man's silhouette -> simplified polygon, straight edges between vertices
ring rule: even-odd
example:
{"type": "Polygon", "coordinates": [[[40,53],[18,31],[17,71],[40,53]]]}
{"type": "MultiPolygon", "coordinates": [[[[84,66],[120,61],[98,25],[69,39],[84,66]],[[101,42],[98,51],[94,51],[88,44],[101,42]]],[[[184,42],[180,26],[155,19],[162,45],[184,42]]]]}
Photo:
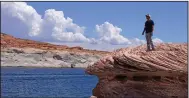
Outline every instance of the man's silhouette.
{"type": "Polygon", "coordinates": [[[152,39],[154,28],[154,23],[152,19],[151,21],[151,17],[148,13],[146,16],[147,21],[145,22],[145,26],[142,34],[143,36],[145,31],[146,33],[145,32],[146,36],[147,46],[147,51],[150,51],[151,50],[150,47],[150,45],[153,51],[154,49],[155,50],[152,39]]]}

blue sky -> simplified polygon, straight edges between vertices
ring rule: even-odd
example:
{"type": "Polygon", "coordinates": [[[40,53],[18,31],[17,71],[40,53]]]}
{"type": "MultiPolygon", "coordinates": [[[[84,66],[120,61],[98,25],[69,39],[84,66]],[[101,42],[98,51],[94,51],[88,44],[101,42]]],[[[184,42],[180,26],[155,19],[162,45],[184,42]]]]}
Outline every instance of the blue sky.
{"type": "Polygon", "coordinates": [[[135,37],[143,39],[144,36],[140,36],[143,29],[144,23],[146,20],[144,15],[148,13],[151,14],[153,21],[154,19],[155,25],[155,29],[154,36],[159,38],[166,42],[187,42],[187,2],[29,2],[28,4],[32,6],[36,9],[38,13],[44,15],[45,10],[52,8],[58,10],[64,11],[65,15],[65,17],[69,17],[73,19],[74,22],[82,26],[86,26],[87,28],[85,32],[85,35],[91,37],[96,36],[96,35],[94,31],[94,26],[97,24],[101,24],[107,21],[121,28],[122,30],[121,34],[126,37],[129,38],[135,38],[135,37]]]}
{"type": "MultiPolygon", "coordinates": [[[[91,38],[98,40],[110,42],[109,44],[124,45],[128,44],[128,40],[131,40],[136,38],[140,40],[141,43],[144,43],[145,37],[141,35],[144,26],[145,18],[145,14],[150,13],[155,23],[155,29],[153,38],[159,39],[164,42],[187,42],[187,2],[26,2],[26,5],[21,6],[24,8],[17,10],[12,10],[16,6],[13,4],[8,4],[8,7],[4,5],[2,11],[3,15],[4,25],[2,22],[2,31],[6,33],[14,35],[17,37],[33,39],[40,39],[49,42],[59,43],[63,44],[68,42],[71,43],[78,43],[78,40],[83,39],[81,40],[85,42],[91,40],[91,38]],[[43,35],[45,38],[39,37],[26,37],[28,31],[24,29],[25,26],[21,26],[19,30],[12,27],[12,29],[8,29],[6,25],[12,25],[11,19],[17,18],[16,22],[20,20],[23,21],[19,23],[22,25],[24,24],[23,20],[17,16],[15,17],[11,16],[7,16],[9,12],[16,13],[16,15],[23,15],[24,19],[30,19],[36,21],[44,20],[45,14],[48,9],[53,9],[56,11],[50,11],[53,13],[57,11],[62,11],[64,15],[65,20],[68,16],[76,26],[69,25],[67,29],[72,29],[73,33],[78,33],[75,31],[82,31],[79,33],[83,34],[79,39],[65,40],[65,36],[64,36],[59,32],[55,34],[57,40],[45,39],[48,34],[49,35],[54,35],[49,32],[43,35]],[[23,10],[26,6],[31,6],[37,12],[31,12],[36,15],[40,15],[42,18],[37,18],[30,15],[30,10],[23,10]],[[102,28],[98,32],[96,25],[102,28]],[[110,34],[104,34],[108,31],[110,31],[110,34]],[[99,37],[99,33],[103,35],[99,37]],[[64,37],[58,38],[60,35],[64,37]],[[114,35],[118,37],[113,38],[114,35]],[[82,29],[83,26],[86,29],[82,29]],[[8,20],[8,24],[4,23],[7,22],[8,20]],[[74,28],[79,28],[75,30],[74,28]],[[122,30],[117,30],[120,28],[122,30]],[[23,32],[21,29],[23,28],[23,32]],[[114,34],[115,30],[116,34],[114,34]],[[21,32],[17,34],[17,32],[21,32]]],[[[31,24],[25,22],[27,28],[31,28],[30,26],[31,24]]],[[[53,27],[57,26],[56,22],[53,27]]],[[[75,36],[79,36],[81,35],[73,35],[75,36]]],[[[51,18],[54,17],[52,14],[51,18]]],[[[45,22],[46,24],[49,22],[45,22]]],[[[68,30],[66,33],[70,31],[68,30]]]]}

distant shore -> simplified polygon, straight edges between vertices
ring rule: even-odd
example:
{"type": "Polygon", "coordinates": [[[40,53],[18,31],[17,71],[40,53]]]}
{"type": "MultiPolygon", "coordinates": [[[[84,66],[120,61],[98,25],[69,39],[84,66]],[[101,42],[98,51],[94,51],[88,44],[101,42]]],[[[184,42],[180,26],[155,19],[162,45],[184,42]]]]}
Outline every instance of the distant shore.
{"type": "Polygon", "coordinates": [[[13,48],[5,48],[1,49],[1,67],[31,67],[37,68],[35,67],[42,68],[86,68],[91,65],[95,62],[99,60],[102,56],[103,55],[87,53],[70,52],[66,51],[50,50],[46,50],[31,48],[15,48],[11,47],[13,48]]]}
{"type": "Polygon", "coordinates": [[[45,67],[31,66],[1,66],[1,68],[45,68],[52,69],[50,68],[55,69],[84,69],[85,70],[87,68],[84,68],[80,67],[82,68],[78,67],[73,68],[67,67],[45,67]]]}

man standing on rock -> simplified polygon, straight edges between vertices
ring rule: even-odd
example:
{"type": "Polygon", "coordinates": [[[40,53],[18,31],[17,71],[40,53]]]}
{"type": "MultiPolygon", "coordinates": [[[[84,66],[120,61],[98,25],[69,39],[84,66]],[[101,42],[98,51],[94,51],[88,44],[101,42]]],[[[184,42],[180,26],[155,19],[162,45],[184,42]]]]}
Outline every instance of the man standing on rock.
{"type": "Polygon", "coordinates": [[[147,51],[150,51],[150,45],[153,51],[154,50],[155,50],[152,39],[154,28],[154,23],[152,19],[151,21],[151,17],[148,13],[146,16],[147,21],[145,22],[145,26],[143,31],[142,34],[143,36],[145,31],[146,31],[146,35],[147,47],[147,51]]]}

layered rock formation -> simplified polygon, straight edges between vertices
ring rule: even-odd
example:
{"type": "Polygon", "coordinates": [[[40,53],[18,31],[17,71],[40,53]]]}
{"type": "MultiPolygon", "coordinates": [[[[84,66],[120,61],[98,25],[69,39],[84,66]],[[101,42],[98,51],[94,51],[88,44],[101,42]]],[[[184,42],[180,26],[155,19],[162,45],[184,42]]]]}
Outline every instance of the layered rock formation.
{"type": "Polygon", "coordinates": [[[135,47],[131,47],[117,50],[103,58],[91,66],[88,67],[86,71],[89,74],[98,76],[99,80],[98,84],[96,86],[93,90],[93,95],[99,98],[174,98],[187,98],[187,83],[188,83],[187,79],[188,75],[187,68],[187,43],[181,44],[167,44],[163,43],[156,45],[156,51],[146,52],[146,45],[135,47]]]}
{"type": "Polygon", "coordinates": [[[83,48],[79,46],[73,47],[69,47],[65,45],[56,45],[48,43],[36,41],[26,39],[16,38],[10,35],[3,33],[1,33],[1,48],[9,48],[13,47],[20,48],[32,48],[44,50],[55,50],[66,51],[76,53],[74,52],[82,53],[80,52],[85,53],[97,54],[101,54],[103,55],[108,53],[110,52],[104,51],[99,51],[95,50],[83,49],[83,48]]]}
{"type": "Polygon", "coordinates": [[[87,66],[92,64],[97,61],[102,57],[108,53],[110,53],[105,51],[100,51],[84,49],[81,47],[70,47],[63,45],[55,45],[47,43],[40,42],[29,40],[17,38],[14,37],[3,33],[1,33],[1,66],[16,66],[23,67],[21,66],[28,67],[69,67],[73,68],[78,67],[86,68],[87,66]]]}

